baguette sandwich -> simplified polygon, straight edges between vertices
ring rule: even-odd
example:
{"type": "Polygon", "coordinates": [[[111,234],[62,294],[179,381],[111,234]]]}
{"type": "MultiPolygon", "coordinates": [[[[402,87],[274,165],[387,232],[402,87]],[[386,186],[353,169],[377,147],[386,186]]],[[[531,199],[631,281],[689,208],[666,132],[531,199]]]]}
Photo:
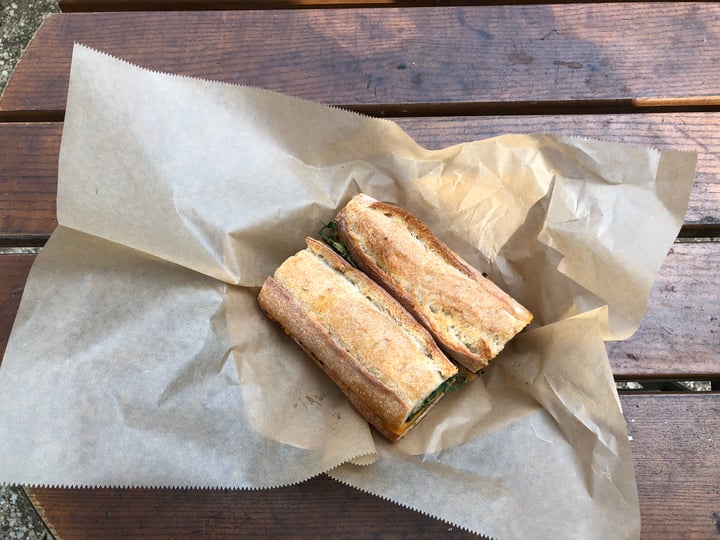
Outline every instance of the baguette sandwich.
{"type": "Polygon", "coordinates": [[[324,243],[307,237],[307,248],[290,257],[276,269],[274,276],[267,278],[259,293],[258,303],[269,318],[277,322],[341,389],[353,405],[384,437],[393,442],[401,437],[424,416],[443,394],[461,381],[457,367],[444,355],[431,336],[391,295],[362,272],[353,267],[324,243]]]}
{"type": "Polygon", "coordinates": [[[506,343],[532,321],[532,314],[525,308],[441,242],[417,217],[394,205],[380,202],[362,193],[352,198],[336,217],[334,233],[356,265],[375,281],[384,287],[427,328],[448,355],[471,372],[478,372],[503,349],[506,343]]]}

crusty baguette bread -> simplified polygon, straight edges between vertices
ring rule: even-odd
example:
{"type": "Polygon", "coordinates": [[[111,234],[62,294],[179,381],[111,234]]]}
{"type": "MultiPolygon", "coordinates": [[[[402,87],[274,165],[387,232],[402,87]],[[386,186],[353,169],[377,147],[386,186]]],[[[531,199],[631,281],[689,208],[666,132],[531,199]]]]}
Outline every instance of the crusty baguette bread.
{"type": "Polygon", "coordinates": [[[456,367],[442,352],[427,331],[389,294],[360,271],[354,268],[323,243],[307,237],[307,248],[288,258],[264,284],[258,296],[259,307],[273,320],[277,322],[330,377],[346,395],[357,410],[386,438],[394,442],[404,435],[431,407],[458,372],[456,367]]]}
{"type": "Polygon", "coordinates": [[[345,246],[354,262],[373,279],[384,287],[424,325],[452,358],[470,371],[477,372],[501,351],[509,340],[532,321],[530,312],[445,245],[416,216],[394,205],[380,202],[363,194],[355,196],[336,216],[336,229],[338,238],[345,246]]]}

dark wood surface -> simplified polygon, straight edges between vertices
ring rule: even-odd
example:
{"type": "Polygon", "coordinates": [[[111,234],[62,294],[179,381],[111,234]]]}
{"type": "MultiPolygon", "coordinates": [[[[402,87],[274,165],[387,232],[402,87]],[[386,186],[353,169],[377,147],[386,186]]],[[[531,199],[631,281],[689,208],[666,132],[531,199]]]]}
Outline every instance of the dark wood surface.
{"type": "MultiPolygon", "coordinates": [[[[77,41],[154,69],[260,86],[396,120],[419,143],[431,149],[510,132],[550,132],[698,152],[698,167],[683,228],[659,271],[640,330],[630,339],[606,345],[617,380],[720,380],[720,172],[720,4],[683,2],[629,3],[503,2],[379,0],[213,0],[204,4],[193,0],[61,0],[64,11],[47,19],[24,55],[0,101],[0,248],[41,246],[57,225],[55,210],[57,162],[72,46],[77,41]]],[[[325,537],[441,538],[473,536],[446,524],[321,477],[296,486],[264,491],[30,488],[28,492],[58,538],[325,537]]],[[[621,396],[633,450],[645,539],[720,538],[720,394],[656,392],[621,396]]],[[[0,355],[4,351],[34,254],[0,254],[0,355]]]]}
{"type": "MultiPolygon", "coordinates": [[[[683,243],[675,244],[668,255],[652,288],[647,311],[639,329],[633,337],[627,340],[607,343],[607,348],[613,372],[617,380],[669,379],[692,380],[720,379],[720,363],[718,359],[718,345],[720,341],[720,295],[707,293],[708,284],[720,283],[720,243],[683,243]]],[[[0,273],[4,278],[0,283],[0,358],[4,352],[21,295],[34,255],[0,256],[0,273]]]]}
{"type": "MultiPolygon", "coordinates": [[[[253,537],[352,538],[478,538],[452,526],[389,503],[322,476],[296,486],[262,491],[110,489],[71,489],[33,488],[32,497],[61,538],[131,537],[156,538],[232,537],[243,535],[253,537]]],[[[714,395],[623,395],[621,399],[632,442],[645,538],[700,539],[707,540],[717,537],[720,524],[717,467],[720,450],[720,401],[714,395]]]]}
{"type": "Polygon", "coordinates": [[[27,254],[5,254],[0,257],[0,293],[0,360],[4,354],[18,307],[20,303],[25,283],[35,256],[27,254]]]}
{"type": "MultiPolygon", "coordinates": [[[[402,117],[392,118],[420,144],[426,148],[437,149],[467,141],[482,139],[506,133],[524,133],[545,132],[599,138],[611,141],[651,146],[663,150],[693,151],[698,153],[698,164],[682,236],[714,236],[720,228],[720,113],[623,114],[622,115],[549,115],[402,117]]],[[[56,226],[55,201],[57,182],[57,163],[62,124],[57,122],[0,122],[0,189],[3,195],[0,199],[0,244],[7,241],[7,236],[25,233],[49,235],[56,226]]]]}
{"type": "Polygon", "coordinates": [[[58,159],[62,125],[55,123],[22,123],[6,124],[0,123],[0,215],[0,245],[24,244],[30,236],[45,238],[57,227],[56,210],[56,202],[58,159]]]}
{"type": "Polygon", "coordinates": [[[45,22],[7,86],[1,107],[5,119],[20,111],[42,113],[63,111],[73,42],[80,42],[150,68],[263,87],[333,104],[344,104],[375,112],[509,112],[559,108],[562,112],[661,107],[717,107],[720,84],[720,61],[715,44],[720,38],[720,26],[714,23],[720,13],[720,4],[671,3],[506,5],[412,8],[90,13],[54,14],[45,22]]]}

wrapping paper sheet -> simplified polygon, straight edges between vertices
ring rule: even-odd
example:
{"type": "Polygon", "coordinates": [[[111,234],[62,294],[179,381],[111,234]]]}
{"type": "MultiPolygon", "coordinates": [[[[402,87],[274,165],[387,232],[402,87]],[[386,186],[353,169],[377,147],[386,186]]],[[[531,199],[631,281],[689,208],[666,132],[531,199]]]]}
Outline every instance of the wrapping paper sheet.
{"type": "Polygon", "coordinates": [[[0,373],[0,482],[47,485],[272,487],[301,481],[321,473],[466,528],[500,538],[638,538],[639,512],[630,448],[603,341],[629,337],[640,322],[654,276],[681,225],[694,175],[695,155],[550,135],[509,135],[432,151],[421,148],[396,124],[257,89],[154,73],[78,45],[74,52],[59,168],[57,229],[32,268],[0,373]],[[536,320],[470,385],[445,397],[416,430],[394,446],[374,434],[326,377],[258,310],[255,298],[262,281],[358,191],[400,204],[421,217],[442,239],[533,311],[536,320]]]}

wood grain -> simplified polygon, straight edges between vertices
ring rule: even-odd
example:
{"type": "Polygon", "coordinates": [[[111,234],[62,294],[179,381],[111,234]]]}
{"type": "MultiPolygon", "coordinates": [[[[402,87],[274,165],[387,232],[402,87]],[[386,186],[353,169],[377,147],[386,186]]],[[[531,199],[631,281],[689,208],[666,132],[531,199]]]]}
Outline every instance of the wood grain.
{"type": "Polygon", "coordinates": [[[67,540],[78,538],[141,538],[145,539],[218,538],[306,538],[310,539],[401,538],[416,539],[453,538],[480,538],[460,529],[339,483],[324,475],[295,486],[257,491],[179,489],[175,490],[147,489],[57,489],[33,488],[29,490],[31,498],[46,522],[60,539],[67,540]]]}
{"type": "Polygon", "coordinates": [[[21,299],[25,283],[35,256],[24,254],[1,254],[0,259],[0,296],[0,364],[4,355],[8,340],[21,299]]]}
{"type": "MultiPolygon", "coordinates": [[[[62,539],[97,537],[108,538],[174,538],[244,536],[311,538],[469,538],[473,536],[446,524],[345,486],[322,476],[296,486],[262,491],[127,489],[85,489],[31,488],[29,493],[45,519],[62,539]]],[[[640,501],[643,539],[662,540],[713,538],[717,535],[717,515],[720,511],[720,481],[717,472],[720,468],[720,401],[717,394],[703,395],[622,395],[621,400],[630,434],[640,501]]]]}
{"type": "Polygon", "coordinates": [[[631,380],[677,378],[691,380],[714,378],[720,380],[720,295],[707,292],[716,288],[714,284],[720,283],[720,242],[703,243],[674,243],[653,285],[644,318],[637,332],[627,340],[607,343],[607,348],[613,371],[617,379],[631,380]]]}
{"type": "MultiPolygon", "coordinates": [[[[165,10],[170,11],[193,10],[228,10],[251,9],[289,9],[363,7],[410,7],[433,6],[481,5],[498,3],[491,0],[210,0],[206,1],[200,0],[60,0],[59,5],[61,11],[66,12],[134,11],[152,11],[165,10]]],[[[536,4],[541,2],[536,0],[516,1],[512,3],[536,4]]]]}
{"type": "MultiPolygon", "coordinates": [[[[720,282],[720,242],[676,243],[669,253],[651,290],[647,311],[638,331],[628,340],[607,343],[607,348],[613,373],[618,380],[633,380],[671,378],[683,380],[720,379],[720,362],[717,355],[720,350],[720,295],[708,293],[708,289],[720,282]]],[[[0,290],[0,354],[4,351],[33,255],[0,256],[0,275],[4,276],[0,290]]]]}
{"type": "MultiPolygon", "coordinates": [[[[470,6],[499,4],[498,0],[209,0],[205,1],[201,0],[60,0],[59,7],[64,12],[138,11],[152,11],[165,10],[170,11],[193,10],[228,10],[251,9],[290,9],[368,7],[411,7],[434,6],[470,6]]],[[[545,3],[540,0],[514,0],[511,4],[538,4],[545,3]]],[[[556,0],[552,3],[576,3],[571,0],[556,0]]]]}
{"type": "Polygon", "coordinates": [[[463,142],[488,138],[508,133],[547,133],[597,139],[651,147],[661,150],[672,150],[697,152],[696,178],[690,196],[688,209],[685,218],[685,225],[708,225],[712,227],[712,237],[718,234],[716,228],[720,223],[720,113],[682,113],[662,114],[648,113],[641,114],[531,115],[503,116],[461,116],[430,118],[422,117],[393,119],[420,144],[427,148],[436,149],[463,142]]]}
{"type": "Polygon", "coordinates": [[[668,539],[707,540],[720,537],[720,477],[717,473],[720,465],[720,395],[659,395],[621,396],[633,452],[640,503],[643,539],[668,539]]]}
{"type": "MultiPolygon", "coordinates": [[[[663,150],[695,151],[698,155],[697,172],[685,219],[686,226],[699,227],[696,234],[717,236],[720,223],[720,113],[679,113],[675,114],[515,116],[424,117],[395,119],[419,144],[435,149],[463,142],[487,138],[507,133],[525,133],[542,132],[596,138],[617,142],[650,146],[663,150]]],[[[62,127],[62,123],[0,123],[0,239],[5,238],[7,244],[14,236],[32,234],[49,235],[57,225],[55,205],[57,182],[57,164],[62,127]]]]}
{"type": "Polygon", "coordinates": [[[0,237],[36,235],[48,235],[57,225],[56,217],[57,165],[62,125],[57,123],[28,123],[0,124],[0,204],[0,237]]]}
{"type": "Polygon", "coordinates": [[[470,104],[469,110],[532,111],[550,105],[572,111],[601,112],[599,107],[640,108],[651,106],[718,107],[720,82],[720,27],[710,22],[720,17],[720,4],[670,3],[512,5],[462,6],[457,7],[332,9],[94,13],[52,14],[44,23],[22,58],[0,101],[0,117],[18,119],[17,115],[64,110],[73,42],[83,43],[148,68],[262,87],[328,103],[370,105],[381,111],[383,104],[399,105],[430,104],[442,115],[443,104],[470,104]]]}
{"type": "MultiPolygon", "coordinates": [[[[263,87],[380,116],[393,117],[421,144],[432,149],[509,132],[550,132],[698,152],[698,168],[683,231],[715,240],[698,243],[675,243],[659,271],[640,330],[629,340],[607,344],[611,365],[617,379],[720,379],[720,296],[715,293],[720,277],[720,45],[720,4],[694,2],[550,4],[521,0],[514,3],[430,0],[238,0],[60,0],[63,9],[112,12],[51,15],[31,43],[0,100],[0,126],[0,245],[24,245],[41,242],[56,226],[57,161],[73,43],[80,42],[152,69],[263,87]],[[164,10],[116,13],[126,9],[164,10]]],[[[188,538],[192,537],[409,538],[475,538],[464,531],[320,476],[296,486],[263,491],[29,488],[33,501],[59,538],[188,538]]],[[[621,395],[633,451],[643,525],[642,539],[717,538],[720,532],[720,394],[621,395]]],[[[0,359],[3,354],[34,255],[0,254],[0,359]]]]}

